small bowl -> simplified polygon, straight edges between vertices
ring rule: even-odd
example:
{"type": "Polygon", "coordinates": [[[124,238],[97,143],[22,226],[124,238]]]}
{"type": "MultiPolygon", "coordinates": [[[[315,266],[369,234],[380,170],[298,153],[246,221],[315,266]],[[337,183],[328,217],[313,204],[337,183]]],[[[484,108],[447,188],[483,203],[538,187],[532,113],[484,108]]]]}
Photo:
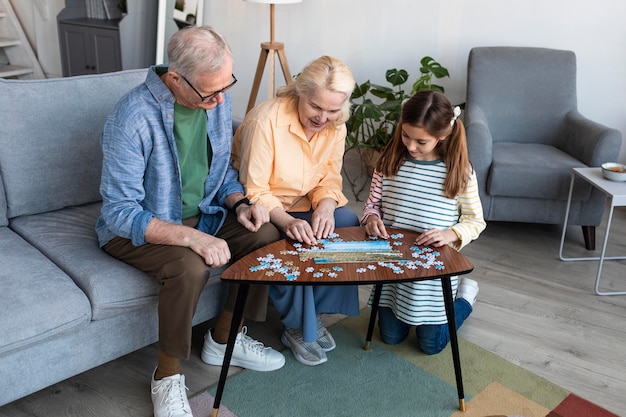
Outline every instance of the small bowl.
{"type": "Polygon", "coordinates": [[[612,181],[617,181],[621,182],[626,181],[626,166],[618,163],[603,163],[602,166],[602,173],[605,178],[612,181]]]}

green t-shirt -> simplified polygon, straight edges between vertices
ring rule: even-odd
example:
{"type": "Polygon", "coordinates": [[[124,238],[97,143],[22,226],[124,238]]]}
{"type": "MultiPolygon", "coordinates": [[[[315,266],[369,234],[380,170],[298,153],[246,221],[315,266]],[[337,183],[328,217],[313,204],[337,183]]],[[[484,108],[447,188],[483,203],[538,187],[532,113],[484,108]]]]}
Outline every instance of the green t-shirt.
{"type": "Polygon", "coordinates": [[[206,130],[207,122],[206,110],[200,109],[190,109],[175,103],[174,118],[174,135],[176,142],[181,173],[183,194],[182,199],[182,209],[183,219],[195,216],[200,213],[198,206],[200,202],[204,197],[204,185],[209,171],[212,153],[206,130]]]}

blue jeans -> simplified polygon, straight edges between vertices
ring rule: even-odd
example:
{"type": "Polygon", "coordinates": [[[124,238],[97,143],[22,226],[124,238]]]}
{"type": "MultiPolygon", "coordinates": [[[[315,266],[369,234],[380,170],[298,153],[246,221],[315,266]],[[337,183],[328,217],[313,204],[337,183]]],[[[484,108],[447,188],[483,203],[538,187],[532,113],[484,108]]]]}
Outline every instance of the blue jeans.
{"type": "MultiPolygon", "coordinates": [[[[448,323],[437,325],[424,325],[416,326],[416,333],[420,349],[425,353],[429,355],[436,354],[442,351],[446,346],[450,339],[448,323]]],[[[384,343],[394,345],[402,342],[408,335],[411,325],[403,322],[396,317],[391,308],[381,306],[378,310],[378,321],[381,338],[384,343]]],[[[458,329],[472,312],[473,308],[467,300],[458,297],[454,302],[456,329],[458,329]]]]}

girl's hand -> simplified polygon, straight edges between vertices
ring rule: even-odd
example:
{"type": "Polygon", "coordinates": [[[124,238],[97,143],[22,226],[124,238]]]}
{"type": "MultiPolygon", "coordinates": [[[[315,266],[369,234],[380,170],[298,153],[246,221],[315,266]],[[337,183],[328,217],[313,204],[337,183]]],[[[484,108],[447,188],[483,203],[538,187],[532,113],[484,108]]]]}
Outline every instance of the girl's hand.
{"type": "Polygon", "coordinates": [[[389,236],[383,223],[381,219],[375,215],[369,215],[366,220],[365,229],[368,234],[380,238],[388,239],[389,236]]]}
{"type": "Polygon", "coordinates": [[[459,239],[455,232],[451,229],[447,229],[443,231],[436,229],[430,229],[417,237],[415,241],[416,244],[426,246],[440,247],[455,241],[459,239]]]}

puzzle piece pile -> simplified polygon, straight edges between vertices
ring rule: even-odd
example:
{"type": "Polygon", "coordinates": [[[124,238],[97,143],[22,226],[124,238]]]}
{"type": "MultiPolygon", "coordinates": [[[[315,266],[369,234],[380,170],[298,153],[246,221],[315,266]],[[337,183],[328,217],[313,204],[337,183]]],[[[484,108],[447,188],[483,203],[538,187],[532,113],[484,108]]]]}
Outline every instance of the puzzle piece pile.
{"type": "MultiPolygon", "coordinates": [[[[308,253],[300,260],[315,259],[315,252],[321,252],[327,254],[335,250],[342,253],[350,252],[359,253],[371,253],[379,251],[392,253],[389,242],[380,240],[370,235],[371,242],[345,242],[346,244],[335,245],[339,242],[343,242],[337,233],[333,233],[326,239],[320,239],[317,245],[307,249],[299,242],[293,243],[294,249],[281,251],[279,255],[288,256],[299,256],[303,253],[308,253]]],[[[362,273],[379,268],[388,268],[397,274],[402,274],[407,269],[414,269],[423,268],[428,269],[432,267],[438,270],[446,269],[442,261],[438,260],[440,253],[436,250],[429,247],[421,248],[414,244],[410,249],[412,259],[396,258],[392,262],[380,261],[369,264],[365,267],[358,267],[354,270],[358,273],[362,273]]],[[[301,273],[298,266],[295,266],[293,261],[283,259],[272,254],[267,255],[256,259],[260,264],[250,267],[250,272],[265,271],[265,276],[272,276],[276,274],[282,274],[287,281],[295,281],[301,273]]],[[[306,267],[305,272],[312,273],[314,278],[321,278],[325,276],[333,278],[338,277],[345,269],[341,266],[318,266],[321,264],[314,262],[315,266],[306,267]]],[[[392,246],[403,246],[403,242],[399,240],[405,236],[401,234],[391,234],[392,246]]]]}

